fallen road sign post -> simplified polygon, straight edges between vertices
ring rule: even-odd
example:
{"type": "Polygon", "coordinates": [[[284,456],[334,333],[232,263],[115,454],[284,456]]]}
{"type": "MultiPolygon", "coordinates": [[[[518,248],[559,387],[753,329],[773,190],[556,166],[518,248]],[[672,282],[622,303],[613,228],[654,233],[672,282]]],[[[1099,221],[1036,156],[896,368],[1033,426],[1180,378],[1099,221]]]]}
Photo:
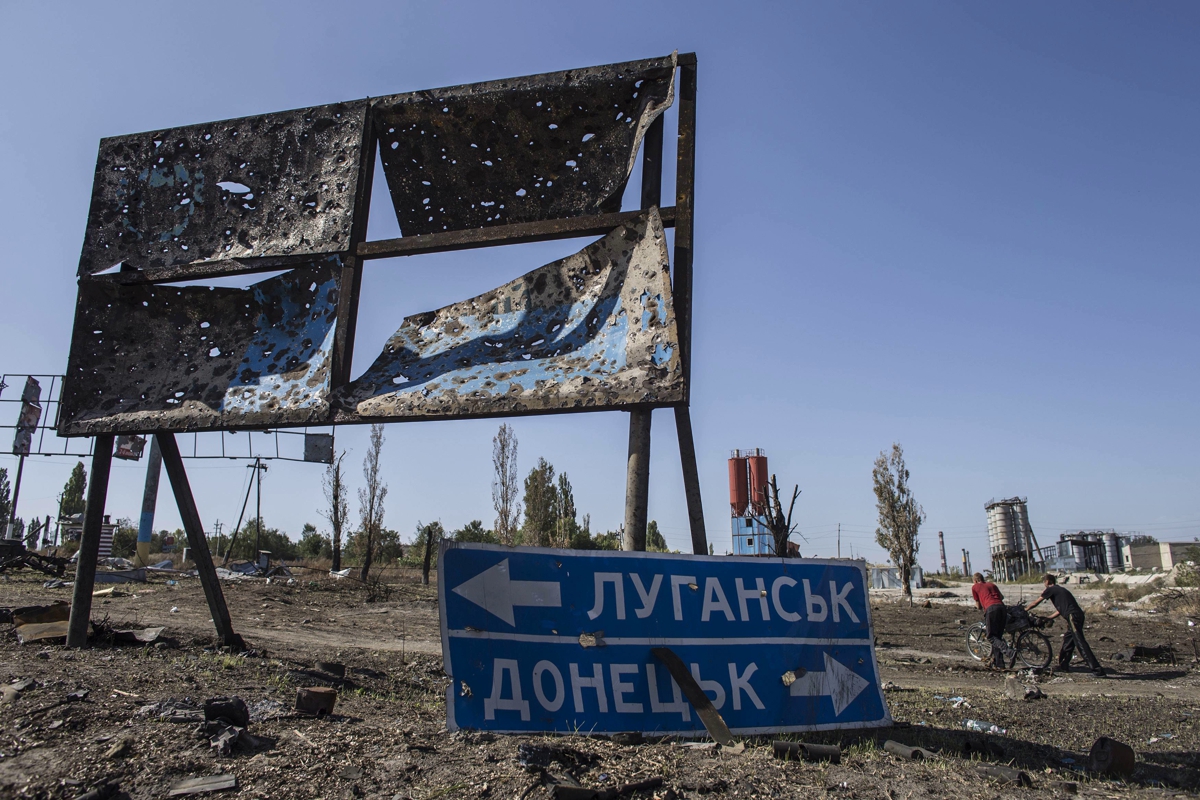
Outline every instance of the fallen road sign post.
{"type": "Polygon", "coordinates": [[[735,735],[884,726],[892,724],[880,685],[863,561],[714,557],[604,551],[574,551],[446,542],[439,557],[439,590],[444,668],[453,680],[447,694],[448,727],[513,732],[564,732],[705,735],[705,724],[666,664],[685,665],[690,675],[735,735]],[[663,647],[677,657],[664,658],[663,647]]]}

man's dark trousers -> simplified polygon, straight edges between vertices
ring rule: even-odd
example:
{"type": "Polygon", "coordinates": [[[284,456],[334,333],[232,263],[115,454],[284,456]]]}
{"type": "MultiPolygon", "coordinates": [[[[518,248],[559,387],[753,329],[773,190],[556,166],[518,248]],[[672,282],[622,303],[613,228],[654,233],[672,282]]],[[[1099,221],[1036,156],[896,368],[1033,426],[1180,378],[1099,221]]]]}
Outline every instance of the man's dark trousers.
{"type": "Polygon", "coordinates": [[[1069,667],[1074,650],[1078,647],[1081,656],[1093,672],[1102,672],[1103,670],[1099,662],[1093,653],[1083,634],[1084,620],[1084,612],[1077,612],[1063,617],[1067,624],[1068,631],[1063,635],[1063,641],[1058,660],[1059,669],[1065,670],[1069,667]]]}
{"type": "Polygon", "coordinates": [[[1003,603],[995,603],[987,608],[984,612],[985,634],[992,646],[992,658],[994,666],[1002,669],[1006,666],[1005,661],[1005,655],[1010,649],[1003,640],[1007,615],[1006,608],[1003,603]]]}

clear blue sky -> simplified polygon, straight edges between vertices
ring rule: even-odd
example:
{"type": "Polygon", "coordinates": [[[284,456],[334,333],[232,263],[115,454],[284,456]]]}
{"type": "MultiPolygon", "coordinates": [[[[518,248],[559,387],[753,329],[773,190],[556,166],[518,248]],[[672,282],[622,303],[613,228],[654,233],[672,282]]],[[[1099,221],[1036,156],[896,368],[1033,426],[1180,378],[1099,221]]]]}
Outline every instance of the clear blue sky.
{"type": "MultiPolygon", "coordinates": [[[[1067,527],[1135,528],[1169,540],[1200,536],[1200,312],[1200,55],[1200,7],[1190,3],[295,3],[4,3],[0,9],[0,242],[0,371],[48,373],[64,370],[95,154],[100,137],[363,97],[688,51],[699,56],[694,418],[710,541],[729,546],[725,460],[731,447],[765,447],[781,482],[804,489],[797,509],[806,553],[832,554],[836,524],[843,523],[843,548],[875,557],[871,459],[896,440],[906,447],[914,490],[928,513],[920,561],[936,567],[936,531],[945,530],[952,563],[963,546],[986,566],[985,500],[1020,493],[1043,544],[1067,527]]],[[[408,536],[418,520],[439,519],[452,529],[475,517],[492,524],[490,447],[497,421],[390,425],[383,458],[389,487],[386,523],[408,536]]],[[[363,369],[404,316],[476,294],[584,245],[575,241],[375,263],[367,279],[355,366],[363,369]]],[[[622,520],[627,415],[612,413],[515,420],[523,472],[541,455],[572,477],[579,507],[603,530],[622,520]]],[[[687,549],[687,526],[672,416],[659,411],[655,417],[650,510],[674,547],[687,549]]],[[[264,518],[296,535],[304,521],[319,522],[320,466],[277,465],[264,482],[264,518]]],[[[234,522],[248,472],[241,463],[200,462],[190,472],[204,522],[234,522]]],[[[73,461],[38,458],[27,463],[21,515],[50,513],[73,461]]],[[[144,468],[117,462],[108,504],[112,515],[137,517],[144,468]]],[[[366,430],[341,429],[339,439],[358,480],[366,430]]],[[[378,191],[371,236],[395,235],[384,194],[378,191]]],[[[164,480],[157,528],[179,524],[164,480]]]]}

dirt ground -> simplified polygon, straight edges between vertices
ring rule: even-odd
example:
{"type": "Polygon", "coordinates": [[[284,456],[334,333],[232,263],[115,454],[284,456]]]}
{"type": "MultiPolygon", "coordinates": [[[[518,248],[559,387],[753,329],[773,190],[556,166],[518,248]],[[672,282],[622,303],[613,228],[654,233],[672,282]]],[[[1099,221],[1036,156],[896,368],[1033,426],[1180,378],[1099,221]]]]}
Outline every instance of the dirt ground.
{"type": "MultiPolygon", "coordinates": [[[[396,575],[387,601],[366,603],[366,588],[356,582],[298,576],[295,586],[251,580],[223,584],[236,629],[254,651],[235,656],[213,649],[212,625],[196,579],[120,586],[129,596],[96,599],[92,618],[117,627],[165,626],[171,641],[145,646],[103,644],[72,652],[61,645],[19,644],[11,626],[0,625],[0,684],[33,678],[29,687],[0,704],[0,797],[75,798],[106,780],[132,798],[163,798],[177,781],[221,773],[236,775],[236,794],[246,798],[545,798],[554,782],[617,790],[631,783],[661,777],[661,785],[620,796],[644,798],[755,797],[924,798],[1069,796],[1106,797],[1196,796],[1200,787],[1200,671],[1194,659],[1195,631],[1182,617],[1095,609],[1089,612],[1089,641],[1113,676],[1097,680],[1087,672],[1019,678],[1046,694],[1042,700],[1013,700],[1004,696],[1004,675],[985,670],[964,648],[965,628],[979,617],[962,596],[930,598],[927,609],[882,593],[872,596],[880,667],[895,727],[879,731],[792,736],[794,740],[842,745],[840,765],[775,760],[769,739],[750,739],[741,753],[674,740],[629,744],[585,736],[525,737],[446,731],[436,592],[412,575],[396,575]],[[194,705],[221,695],[238,695],[250,705],[257,748],[221,757],[192,722],[171,722],[162,701],[194,705]],[[1137,768],[1122,781],[1083,772],[1094,739],[1110,735],[1137,750],[1137,768]],[[340,693],[334,715],[317,719],[293,713],[298,686],[336,686],[340,693]],[[1176,664],[1116,662],[1112,656],[1129,646],[1169,644],[1180,653],[1176,664]],[[1015,765],[1032,776],[1032,788],[1001,785],[976,771],[983,764],[1015,765]],[[940,756],[919,762],[903,761],[880,748],[886,739],[940,750],[940,756]],[[967,717],[994,723],[1007,733],[984,735],[962,730],[967,717]],[[314,670],[318,661],[346,664],[344,682],[314,670]],[[964,743],[973,743],[984,755],[960,756],[964,743]]],[[[0,608],[70,600],[70,588],[43,589],[44,577],[26,572],[0,576],[0,608]]],[[[1062,625],[1050,632],[1057,651],[1062,625]]]]}

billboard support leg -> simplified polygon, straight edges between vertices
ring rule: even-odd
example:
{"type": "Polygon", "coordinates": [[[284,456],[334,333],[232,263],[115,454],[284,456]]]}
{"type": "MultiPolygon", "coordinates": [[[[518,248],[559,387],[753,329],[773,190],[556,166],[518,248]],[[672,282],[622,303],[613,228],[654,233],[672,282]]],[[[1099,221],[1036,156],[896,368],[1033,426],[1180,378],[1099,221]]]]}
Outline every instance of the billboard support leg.
{"type": "Polygon", "coordinates": [[[87,642],[92,600],[112,457],[114,438],[113,434],[99,434],[95,438],[91,473],[77,562],[76,576],[71,607],[66,645],[73,648],[84,647],[87,642]]]}
{"type": "Polygon", "coordinates": [[[646,551],[651,429],[652,410],[639,410],[630,411],[627,465],[627,488],[622,549],[628,551],[646,551]]]}
{"type": "Polygon", "coordinates": [[[229,612],[220,586],[177,443],[172,433],[160,433],[155,435],[175,498],[191,552],[213,621],[222,644],[238,651],[245,649],[245,642],[233,631],[229,612]]]}
{"type": "Polygon", "coordinates": [[[684,405],[674,409],[679,446],[692,545],[694,555],[708,555],[708,547],[698,473],[698,468],[689,407],[684,405]]]}

